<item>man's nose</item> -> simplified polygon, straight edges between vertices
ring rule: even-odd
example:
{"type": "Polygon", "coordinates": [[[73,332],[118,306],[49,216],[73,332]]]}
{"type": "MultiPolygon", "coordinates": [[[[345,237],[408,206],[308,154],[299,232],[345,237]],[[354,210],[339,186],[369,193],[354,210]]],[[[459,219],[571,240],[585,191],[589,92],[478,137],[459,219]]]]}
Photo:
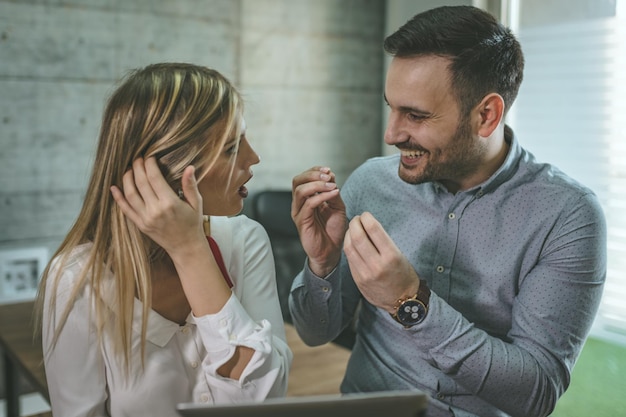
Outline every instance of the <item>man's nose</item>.
{"type": "Polygon", "coordinates": [[[400,124],[397,116],[392,111],[388,117],[386,126],[384,134],[384,142],[389,145],[394,145],[403,141],[400,138],[400,124]]]}

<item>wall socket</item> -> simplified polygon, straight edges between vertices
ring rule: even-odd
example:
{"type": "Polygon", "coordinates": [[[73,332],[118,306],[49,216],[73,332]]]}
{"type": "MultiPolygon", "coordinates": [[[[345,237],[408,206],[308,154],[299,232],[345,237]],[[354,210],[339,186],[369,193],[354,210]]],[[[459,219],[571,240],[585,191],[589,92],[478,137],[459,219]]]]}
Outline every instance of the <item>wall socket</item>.
{"type": "Polygon", "coordinates": [[[48,252],[47,248],[41,247],[28,248],[5,250],[0,250],[0,303],[7,303],[32,299],[35,297],[42,272],[48,260],[48,252]]]}

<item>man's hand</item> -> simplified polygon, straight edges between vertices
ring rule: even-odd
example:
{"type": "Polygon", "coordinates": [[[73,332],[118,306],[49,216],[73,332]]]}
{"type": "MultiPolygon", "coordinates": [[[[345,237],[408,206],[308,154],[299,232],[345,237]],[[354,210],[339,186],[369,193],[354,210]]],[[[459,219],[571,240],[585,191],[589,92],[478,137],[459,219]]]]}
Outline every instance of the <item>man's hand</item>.
{"type": "Polygon", "coordinates": [[[340,196],[334,174],[328,167],[314,167],[292,178],[292,198],[291,216],[298,230],[301,242],[309,260],[309,266],[314,274],[321,277],[328,275],[337,265],[340,259],[342,246],[347,223],[345,206],[340,196]]]}
{"type": "Polygon", "coordinates": [[[411,296],[417,292],[419,285],[419,278],[413,267],[391,239],[382,226],[370,213],[364,212],[361,216],[356,216],[351,220],[345,236],[344,251],[354,280],[363,295],[370,303],[391,313],[395,312],[395,305],[398,299],[411,296]]]}

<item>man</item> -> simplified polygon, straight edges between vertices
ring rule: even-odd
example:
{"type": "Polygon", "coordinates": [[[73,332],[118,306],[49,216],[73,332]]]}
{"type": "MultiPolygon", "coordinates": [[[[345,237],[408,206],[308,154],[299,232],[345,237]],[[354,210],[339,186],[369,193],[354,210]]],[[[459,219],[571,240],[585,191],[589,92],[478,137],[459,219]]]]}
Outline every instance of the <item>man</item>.
{"type": "Polygon", "coordinates": [[[292,214],[309,260],[295,280],[290,295],[290,311],[303,341],[313,346],[331,341],[358,313],[357,337],[341,388],[344,393],[416,388],[431,395],[428,416],[548,416],[569,384],[571,371],[587,336],[600,301],[606,273],[606,224],[595,194],[554,167],[537,162],[503,121],[517,94],[522,79],[523,55],[519,44],[510,31],[485,12],[469,6],[437,8],[417,15],[385,40],[384,49],[393,56],[386,79],[385,96],[390,112],[384,141],[401,151],[396,155],[370,159],[352,173],[339,193],[332,170],[317,166],[293,178],[292,214]]]}

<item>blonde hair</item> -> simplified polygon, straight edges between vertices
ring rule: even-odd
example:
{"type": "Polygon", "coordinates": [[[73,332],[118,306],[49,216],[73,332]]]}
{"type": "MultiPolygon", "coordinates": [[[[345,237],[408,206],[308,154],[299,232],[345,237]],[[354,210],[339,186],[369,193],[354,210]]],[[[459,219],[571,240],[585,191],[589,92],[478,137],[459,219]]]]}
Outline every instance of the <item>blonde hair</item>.
{"type": "Polygon", "coordinates": [[[102,342],[103,333],[112,338],[117,353],[122,355],[128,371],[130,363],[134,297],[142,301],[141,347],[144,352],[148,313],[151,307],[151,287],[150,264],[163,256],[163,251],[126,218],[114,200],[109,190],[112,184],[122,188],[122,177],[136,158],[156,157],[164,176],[174,190],[179,190],[183,169],[194,164],[198,180],[205,176],[229,138],[239,137],[243,107],[241,96],[229,81],[217,71],[205,67],[182,63],[160,63],[133,71],[123,81],[109,99],[103,117],[93,169],[82,208],[73,226],[53,256],[56,274],[51,274],[51,262],[45,269],[39,289],[37,304],[38,328],[57,322],[52,343],[54,347],[77,296],[85,285],[90,285],[94,317],[85,320],[94,319],[97,326],[98,340],[102,342]],[[85,243],[91,243],[86,263],[77,280],[63,314],[57,321],[41,317],[46,287],[50,292],[50,311],[55,311],[57,289],[68,257],[73,248],[85,243]],[[103,301],[104,276],[112,272],[115,287],[113,307],[103,301]],[[111,314],[115,317],[112,324],[108,325],[111,314]]]}

